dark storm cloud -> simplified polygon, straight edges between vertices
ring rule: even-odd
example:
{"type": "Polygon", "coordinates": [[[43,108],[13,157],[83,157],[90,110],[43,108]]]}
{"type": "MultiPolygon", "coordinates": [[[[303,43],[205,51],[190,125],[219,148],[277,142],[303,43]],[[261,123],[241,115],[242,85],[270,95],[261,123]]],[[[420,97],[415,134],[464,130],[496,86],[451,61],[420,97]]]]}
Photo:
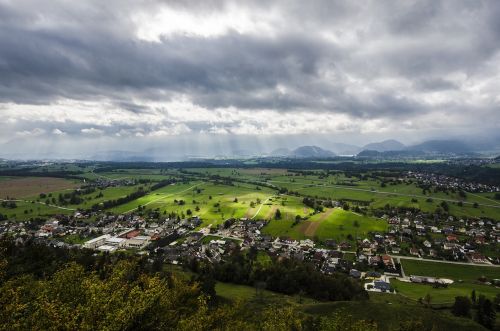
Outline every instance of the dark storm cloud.
{"type": "MultiPolygon", "coordinates": [[[[61,100],[102,102],[133,114],[159,113],[147,103],[168,102],[182,96],[194,105],[210,110],[232,107],[243,112],[266,110],[279,113],[343,114],[355,121],[383,119],[387,123],[407,120],[412,123],[419,116],[431,122],[433,114],[453,113],[452,108],[471,109],[491,115],[498,103],[492,87],[500,74],[496,65],[499,59],[500,35],[500,3],[491,1],[325,1],[321,2],[285,1],[272,2],[184,1],[86,1],[72,2],[0,1],[0,104],[35,105],[50,106],[61,100]],[[186,31],[162,32],[164,28],[174,28],[178,22],[162,21],[155,26],[159,31],[153,40],[141,37],[138,31],[164,9],[178,11],[178,17],[193,15],[195,22],[234,10],[243,14],[235,23],[221,15],[221,27],[228,20],[228,29],[207,35],[186,31]],[[252,24],[239,30],[237,25],[248,16],[252,24]],[[138,20],[136,13],[142,13],[146,19],[138,20]]],[[[64,128],[68,134],[79,134],[92,128],[109,135],[125,131],[132,134],[159,129],[149,124],[103,124],[91,126],[87,123],[73,123],[69,117],[64,124],[18,119],[13,114],[10,119],[25,134],[42,125],[46,133],[64,128]]],[[[207,131],[211,125],[190,121],[184,123],[189,129],[207,131]]],[[[498,123],[500,115],[494,113],[490,123],[498,123]]],[[[236,119],[226,126],[230,129],[239,125],[236,119]]],[[[468,121],[461,117],[456,119],[457,126],[468,121]]],[[[357,127],[342,122],[338,127],[357,127]]],[[[259,118],[252,125],[259,127],[259,118]]],[[[262,126],[267,119],[260,119],[262,126]]]]}

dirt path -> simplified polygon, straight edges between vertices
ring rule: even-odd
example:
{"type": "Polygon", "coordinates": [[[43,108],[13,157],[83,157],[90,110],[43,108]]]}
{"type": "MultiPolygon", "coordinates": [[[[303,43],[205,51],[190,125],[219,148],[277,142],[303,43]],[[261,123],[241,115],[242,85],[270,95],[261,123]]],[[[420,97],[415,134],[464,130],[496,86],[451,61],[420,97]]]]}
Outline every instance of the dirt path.
{"type": "Polygon", "coordinates": [[[268,200],[272,198],[274,196],[270,196],[266,198],[259,207],[258,209],[255,213],[251,218],[252,219],[253,219],[258,215],[264,204],[268,202],[268,200]]]}
{"type": "Polygon", "coordinates": [[[319,220],[315,221],[310,221],[306,223],[304,223],[304,227],[301,227],[305,236],[312,237],[314,236],[317,230],[323,221],[327,219],[332,213],[335,210],[332,208],[333,209],[329,209],[324,213],[320,216],[319,220]]]}
{"type": "Polygon", "coordinates": [[[320,221],[312,221],[314,222],[309,222],[309,223],[303,232],[304,232],[304,235],[308,237],[313,237],[315,234],[321,223],[320,221]]]}
{"type": "Polygon", "coordinates": [[[320,219],[318,220],[321,222],[325,220],[333,213],[334,209],[335,208],[331,208],[329,209],[321,215],[320,219]]]}
{"type": "Polygon", "coordinates": [[[277,208],[276,206],[272,206],[270,210],[268,212],[265,217],[265,219],[270,219],[274,218],[274,214],[275,214],[277,208]]]}

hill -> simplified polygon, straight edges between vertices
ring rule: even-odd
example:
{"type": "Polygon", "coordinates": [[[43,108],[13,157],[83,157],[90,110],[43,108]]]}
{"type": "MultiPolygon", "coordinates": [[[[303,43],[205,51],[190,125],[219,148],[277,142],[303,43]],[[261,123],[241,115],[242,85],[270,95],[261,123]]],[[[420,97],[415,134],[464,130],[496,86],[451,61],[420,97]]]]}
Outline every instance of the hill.
{"type": "Polygon", "coordinates": [[[291,154],[291,150],[287,148],[280,148],[273,150],[270,154],[270,156],[281,157],[289,156],[291,154]]]}
{"type": "Polygon", "coordinates": [[[332,157],[336,156],[336,154],[328,150],[321,148],[317,146],[301,146],[293,150],[289,150],[288,148],[279,148],[271,152],[269,156],[278,157],[284,157],[305,158],[325,158],[332,157]]]}
{"type": "Polygon", "coordinates": [[[465,143],[461,141],[455,140],[430,140],[419,144],[408,147],[408,150],[419,151],[434,153],[450,153],[459,154],[471,152],[471,147],[465,143]]]}
{"type": "Polygon", "coordinates": [[[358,146],[349,144],[341,143],[333,143],[328,145],[328,149],[338,155],[354,155],[358,153],[362,149],[358,146]]]}
{"type": "Polygon", "coordinates": [[[399,141],[392,139],[388,140],[386,140],[381,142],[373,143],[368,144],[363,147],[363,150],[372,150],[380,152],[391,151],[396,151],[403,150],[407,147],[399,141]]]}
{"type": "Polygon", "coordinates": [[[290,156],[298,158],[317,158],[334,157],[335,155],[336,154],[328,150],[323,149],[317,146],[302,146],[292,151],[290,156]]]}
{"type": "Polygon", "coordinates": [[[357,154],[357,157],[368,158],[392,159],[399,158],[409,158],[420,157],[425,156],[425,152],[420,151],[416,150],[414,151],[409,150],[391,151],[393,150],[381,152],[373,150],[364,150],[357,154]]]}

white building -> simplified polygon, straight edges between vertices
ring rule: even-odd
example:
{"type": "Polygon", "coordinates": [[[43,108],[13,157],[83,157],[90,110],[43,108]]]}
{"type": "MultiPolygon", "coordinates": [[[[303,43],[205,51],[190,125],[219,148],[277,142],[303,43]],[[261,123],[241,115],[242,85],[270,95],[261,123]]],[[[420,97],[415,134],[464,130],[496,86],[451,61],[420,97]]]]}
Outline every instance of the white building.
{"type": "Polygon", "coordinates": [[[136,236],[136,237],[129,239],[124,242],[124,247],[141,249],[142,248],[146,246],[149,242],[150,241],[150,237],[146,236],[136,236]]]}
{"type": "Polygon", "coordinates": [[[90,240],[84,243],[83,247],[91,249],[95,249],[105,243],[107,239],[111,237],[109,234],[106,234],[90,240]]]}

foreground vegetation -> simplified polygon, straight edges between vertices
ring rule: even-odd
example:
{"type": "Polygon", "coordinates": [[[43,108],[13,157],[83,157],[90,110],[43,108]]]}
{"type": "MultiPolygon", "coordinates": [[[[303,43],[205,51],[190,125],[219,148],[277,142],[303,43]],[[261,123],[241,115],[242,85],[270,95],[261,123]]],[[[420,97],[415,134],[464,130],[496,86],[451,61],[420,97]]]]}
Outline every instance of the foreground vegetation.
{"type": "Polygon", "coordinates": [[[215,301],[206,293],[211,284],[203,282],[203,278],[182,277],[159,264],[151,263],[142,258],[134,258],[124,255],[94,255],[89,251],[71,251],[32,244],[15,247],[4,241],[1,249],[0,300],[0,330],[67,330],[84,329],[129,330],[236,330],[404,330],[466,330],[470,329],[481,330],[480,326],[471,321],[396,302],[387,305],[386,298],[376,298],[371,302],[339,302],[334,304],[318,303],[308,298],[292,297],[268,291],[252,295],[253,288],[241,285],[221,284],[215,285],[215,301]]]}

